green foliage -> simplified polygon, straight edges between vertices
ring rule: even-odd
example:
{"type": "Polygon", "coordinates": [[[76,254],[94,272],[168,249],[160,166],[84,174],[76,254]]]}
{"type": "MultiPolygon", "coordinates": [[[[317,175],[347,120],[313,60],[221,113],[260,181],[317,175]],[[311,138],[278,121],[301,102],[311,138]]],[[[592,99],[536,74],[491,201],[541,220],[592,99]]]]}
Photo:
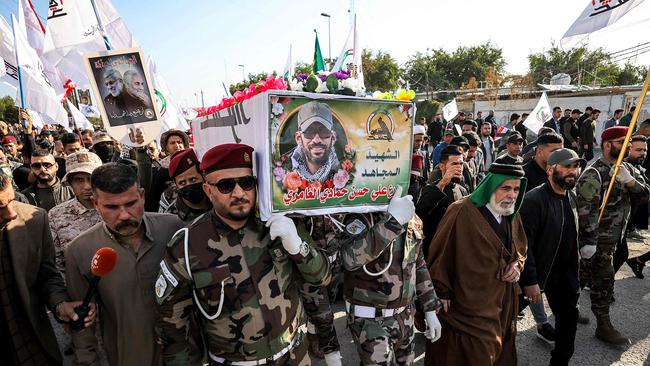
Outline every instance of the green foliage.
{"type": "Polygon", "coordinates": [[[434,100],[424,100],[416,103],[416,112],[415,121],[419,121],[421,117],[425,117],[428,123],[432,121],[435,114],[438,110],[440,108],[441,102],[434,100]]]}
{"type": "Polygon", "coordinates": [[[0,98],[0,120],[10,123],[18,123],[19,109],[15,105],[14,99],[9,96],[4,96],[6,97],[0,98]]]}
{"type": "Polygon", "coordinates": [[[405,77],[413,89],[419,92],[450,89],[457,89],[473,77],[479,80],[485,80],[488,71],[491,67],[498,73],[502,73],[505,68],[506,62],[503,56],[502,49],[495,46],[489,42],[481,45],[468,47],[460,46],[454,52],[450,53],[442,49],[428,50],[424,53],[418,52],[411,57],[405,66],[405,77]]]}
{"type": "Polygon", "coordinates": [[[362,65],[366,90],[371,91],[393,91],[397,89],[399,85],[399,81],[403,73],[395,60],[389,53],[381,51],[377,51],[375,55],[371,50],[364,49],[362,53],[362,65]]]}
{"type": "Polygon", "coordinates": [[[255,74],[248,74],[247,80],[239,83],[229,85],[229,91],[232,96],[236,91],[241,91],[249,87],[250,85],[266,79],[270,75],[277,76],[277,73],[274,71],[273,73],[269,73],[263,72],[255,74]]]}
{"type": "Polygon", "coordinates": [[[535,83],[549,84],[552,76],[561,73],[569,74],[572,79],[572,84],[593,84],[605,86],[638,84],[642,82],[647,69],[627,64],[622,67],[612,62],[608,52],[601,48],[591,51],[584,47],[574,48],[566,51],[552,43],[551,48],[544,52],[534,53],[528,56],[530,72],[535,83]]]}

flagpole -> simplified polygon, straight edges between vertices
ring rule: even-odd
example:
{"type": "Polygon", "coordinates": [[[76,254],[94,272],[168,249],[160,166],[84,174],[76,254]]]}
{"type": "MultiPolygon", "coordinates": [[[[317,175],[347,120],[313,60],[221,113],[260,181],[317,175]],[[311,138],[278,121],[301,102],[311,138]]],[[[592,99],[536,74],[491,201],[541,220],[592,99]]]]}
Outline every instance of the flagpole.
{"type": "Polygon", "coordinates": [[[614,184],[616,180],[616,177],[623,159],[625,156],[626,150],[634,130],[648,90],[650,83],[650,68],[649,68],[640,96],[636,104],[637,108],[636,108],[629,125],[626,137],[624,141],[615,166],[610,182],[601,206],[598,221],[599,224],[604,214],[606,205],[611,193],[614,184]]]}
{"type": "MultiPolygon", "coordinates": [[[[22,80],[21,69],[19,59],[19,54],[17,45],[15,28],[14,17],[12,13],[12,29],[14,40],[14,50],[16,61],[16,65],[18,77],[19,86],[21,103],[21,109],[25,110],[24,98],[24,94],[22,80]]],[[[25,128],[26,128],[26,121],[23,117],[22,121],[25,128]]]]}
{"type": "Polygon", "coordinates": [[[110,51],[112,50],[112,46],[108,37],[105,32],[105,30],[102,22],[99,15],[96,4],[95,0],[90,0],[91,4],[92,4],[93,10],[97,20],[99,29],[105,45],[107,50],[110,51]]]}

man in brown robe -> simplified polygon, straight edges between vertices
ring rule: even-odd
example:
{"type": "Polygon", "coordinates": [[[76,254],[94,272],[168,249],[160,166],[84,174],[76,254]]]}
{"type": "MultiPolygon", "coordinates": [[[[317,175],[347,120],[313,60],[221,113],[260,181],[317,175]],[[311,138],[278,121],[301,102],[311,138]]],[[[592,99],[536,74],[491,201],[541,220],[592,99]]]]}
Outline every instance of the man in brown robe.
{"type": "Polygon", "coordinates": [[[430,247],[427,261],[435,289],[443,303],[444,311],[439,315],[442,326],[441,340],[427,345],[425,365],[470,365],[474,366],[491,365],[517,365],[515,341],[519,289],[517,282],[525,261],[527,241],[521,220],[517,213],[523,199],[526,183],[522,166],[493,163],[490,167],[489,172],[472,194],[451,204],[439,225],[430,247]]]}

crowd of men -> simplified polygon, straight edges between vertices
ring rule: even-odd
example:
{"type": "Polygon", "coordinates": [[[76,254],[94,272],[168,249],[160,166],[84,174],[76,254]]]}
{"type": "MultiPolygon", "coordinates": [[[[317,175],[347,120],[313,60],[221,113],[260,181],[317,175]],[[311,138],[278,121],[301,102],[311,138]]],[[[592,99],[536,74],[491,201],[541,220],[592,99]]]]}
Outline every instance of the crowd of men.
{"type": "MultiPolygon", "coordinates": [[[[555,107],[552,118],[531,138],[521,116],[513,114],[503,136],[499,135],[493,110],[484,118],[461,114],[453,121],[444,123],[438,115],[414,126],[411,178],[408,195],[396,188],[385,212],[302,217],[273,215],[264,223],[257,213],[257,178],[253,172],[254,149],[241,143],[214,146],[199,160],[186,133],[172,129],[142,149],[123,146],[101,132],[33,129],[28,111],[20,110],[25,123],[0,123],[4,154],[0,153],[0,334],[3,365],[61,365],[60,343],[79,365],[97,365],[105,359],[112,365],[311,365],[311,358],[322,358],[328,366],[346,364],[334,325],[333,305],[341,291],[347,314],[346,321],[362,365],[413,364],[416,328],[427,338],[425,365],[517,365],[517,319],[526,306],[533,312],[539,337],[554,345],[550,365],[567,365],[573,355],[577,324],[590,321],[577,310],[581,289],[590,288],[591,309],[597,321],[595,336],[603,342],[620,346],[630,342],[610,321],[615,272],[626,262],[640,279],[650,254],[628,259],[626,239],[647,228],[649,188],[645,168],[650,119],[641,123],[620,166],[602,219],[599,210],[627,135],[629,122],[618,110],[600,138],[601,156],[594,156],[594,127],[600,112],[588,107],[585,113],[555,107]],[[119,256],[114,270],[98,283],[89,315],[81,320],[76,311],[94,279],[90,266],[97,249],[110,246],[119,256]],[[46,309],[57,322],[84,321],[84,330],[67,330],[71,343],[55,337],[46,309]],[[547,318],[542,293],[556,320],[553,327],[547,318]]],[[[334,145],[330,109],[311,106],[302,113],[315,116],[297,130],[295,155],[304,159],[310,172],[328,164],[334,145]],[[315,140],[322,148],[311,152],[315,140]]]]}

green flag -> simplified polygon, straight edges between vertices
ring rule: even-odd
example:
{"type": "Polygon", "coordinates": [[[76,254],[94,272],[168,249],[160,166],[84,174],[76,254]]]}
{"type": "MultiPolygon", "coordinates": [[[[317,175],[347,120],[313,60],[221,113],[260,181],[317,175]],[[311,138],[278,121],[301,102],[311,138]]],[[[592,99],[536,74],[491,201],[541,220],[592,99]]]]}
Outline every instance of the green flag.
{"type": "Polygon", "coordinates": [[[318,39],[318,36],[316,32],[315,45],[314,57],[313,68],[313,72],[316,73],[319,71],[324,71],[325,69],[324,61],[322,55],[318,39]]]}

